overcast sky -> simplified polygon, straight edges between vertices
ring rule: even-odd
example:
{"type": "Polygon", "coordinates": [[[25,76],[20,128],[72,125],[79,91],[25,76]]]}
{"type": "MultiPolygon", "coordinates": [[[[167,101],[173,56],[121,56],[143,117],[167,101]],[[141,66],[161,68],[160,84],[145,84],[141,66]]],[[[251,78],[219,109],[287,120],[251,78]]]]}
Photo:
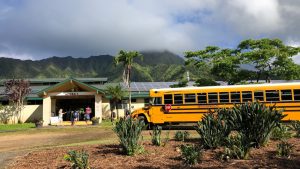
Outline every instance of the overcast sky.
{"type": "MultiPolygon", "coordinates": [[[[250,38],[256,39],[261,38],[281,38],[286,44],[295,46],[300,45],[300,0],[294,0],[179,0],[0,0],[0,57],[9,57],[23,59],[40,59],[55,56],[63,56],[86,57],[93,55],[107,54],[114,55],[120,50],[167,50],[183,56],[183,52],[190,50],[199,50],[209,45],[215,45],[227,48],[234,48],[242,40],[250,38]]],[[[300,58],[295,60],[300,64],[300,58]]]]}

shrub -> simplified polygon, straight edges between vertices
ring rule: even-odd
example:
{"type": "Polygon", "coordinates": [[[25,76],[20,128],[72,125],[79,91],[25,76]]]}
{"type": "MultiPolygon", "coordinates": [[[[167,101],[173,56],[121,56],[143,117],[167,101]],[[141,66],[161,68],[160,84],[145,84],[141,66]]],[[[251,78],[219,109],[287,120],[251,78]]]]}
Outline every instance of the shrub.
{"type": "Polygon", "coordinates": [[[71,162],[71,167],[74,169],[87,169],[91,168],[89,166],[89,155],[86,151],[80,150],[82,151],[78,152],[74,150],[70,151],[64,156],[64,158],[65,160],[71,162]]]}
{"type": "Polygon", "coordinates": [[[279,126],[275,127],[273,131],[272,130],[271,139],[274,140],[280,140],[287,139],[292,137],[292,133],[289,131],[291,130],[288,126],[281,124],[279,126]]]}
{"type": "Polygon", "coordinates": [[[185,141],[185,139],[189,138],[190,135],[189,132],[185,131],[184,132],[182,131],[178,131],[176,132],[174,137],[176,141],[185,141]]]}
{"type": "Polygon", "coordinates": [[[0,105],[0,123],[7,124],[8,124],[10,120],[13,116],[13,107],[0,105]]]}
{"type": "Polygon", "coordinates": [[[281,141],[281,142],[277,144],[277,155],[281,157],[285,157],[289,158],[291,154],[293,151],[294,145],[291,144],[285,141],[281,141]]]}
{"type": "Polygon", "coordinates": [[[152,144],[158,146],[162,145],[161,144],[161,135],[162,127],[160,126],[154,126],[153,129],[152,133],[150,133],[152,137],[152,144]]]}
{"type": "Polygon", "coordinates": [[[194,145],[181,145],[180,148],[181,152],[181,156],[184,161],[184,164],[187,165],[194,165],[198,163],[199,163],[202,158],[202,150],[194,145]]]}
{"type": "Polygon", "coordinates": [[[294,121],[292,124],[293,127],[296,132],[296,136],[295,134],[296,137],[300,137],[300,121],[294,121]]]}
{"type": "Polygon", "coordinates": [[[249,156],[251,145],[245,136],[245,135],[239,133],[235,135],[228,137],[226,140],[225,148],[223,153],[221,153],[221,158],[222,160],[237,159],[247,159],[249,156]]]}
{"type": "Polygon", "coordinates": [[[248,141],[252,143],[253,141],[253,147],[259,147],[265,145],[269,139],[273,129],[277,126],[279,126],[282,118],[286,116],[282,114],[282,111],[277,110],[276,111],[275,106],[266,107],[265,105],[258,102],[250,102],[243,104],[239,105],[235,105],[231,113],[235,120],[235,121],[230,123],[235,123],[235,124],[234,128],[241,133],[244,134],[248,141]]]}
{"type": "Polygon", "coordinates": [[[142,147],[139,142],[141,137],[141,133],[143,128],[145,125],[143,121],[133,120],[135,119],[130,118],[124,119],[122,118],[118,121],[117,121],[113,129],[113,130],[117,135],[119,138],[120,144],[125,154],[129,155],[133,155],[142,150],[142,147]]]}
{"type": "Polygon", "coordinates": [[[220,146],[224,143],[225,138],[227,137],[229,132],[227,126],[227,124],[222,120],[221,116],[215,115],[212,113],[208,113],[210,114],[205,114],[201,121],[198,122],[196,127],[196,131],[198,132],[200,136],[200,141],[202,145],[203,143],[204,148],[208,148],[212,149],[216,148],[220,146]]]}

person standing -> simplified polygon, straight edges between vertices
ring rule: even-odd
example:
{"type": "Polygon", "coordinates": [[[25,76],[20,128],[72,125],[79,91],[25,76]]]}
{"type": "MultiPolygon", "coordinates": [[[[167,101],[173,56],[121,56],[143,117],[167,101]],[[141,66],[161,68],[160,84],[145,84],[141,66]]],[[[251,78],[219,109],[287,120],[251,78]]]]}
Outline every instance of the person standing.
{"type": "Polygon", "coordinates": [[[59,109],[58,116],[59,114],[59,124],[62,125],[63,125],[63,115],[66,113],[63,113],[63,109],[59,109]]]}
{"type": "Polygon", "coordinates": [[[85,112],[85,117],[86,125],[87,123],[90,119],[90,115],[92,112],[91,108],[88,106],[87,105],[85,112]]]}
{"type": "Polygon", "coordinates": [[[70,117],[71,125],[73,126],[75,123],[75,116],[74,111],[71,111],[70,113],[70,117]]]}

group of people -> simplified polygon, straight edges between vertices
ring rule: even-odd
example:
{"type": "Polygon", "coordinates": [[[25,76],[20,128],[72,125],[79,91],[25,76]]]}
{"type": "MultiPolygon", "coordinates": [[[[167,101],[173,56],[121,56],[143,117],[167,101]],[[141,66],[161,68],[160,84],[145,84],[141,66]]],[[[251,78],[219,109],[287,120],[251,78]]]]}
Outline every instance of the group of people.
{"type": "Polygon", "coordinates": [[[83,119],[86,121],[86,125],[89,120],[90,120],[90,116],[92,112],[91,108],[89,107],[90,106],[86,107],[85,111],[83,110],[78,110],[72,111],[74,110],[70,111],[64,112],[62,108],[60,109],[59,110],[58,114],[59,118],[59,122],[62,126],[63,120],[64,113],[65,114],[67,114],[71,122],[71,125],[75,125],[75,122],[80,120],[82,117],[81,117],[83,114],[83,119]]]}

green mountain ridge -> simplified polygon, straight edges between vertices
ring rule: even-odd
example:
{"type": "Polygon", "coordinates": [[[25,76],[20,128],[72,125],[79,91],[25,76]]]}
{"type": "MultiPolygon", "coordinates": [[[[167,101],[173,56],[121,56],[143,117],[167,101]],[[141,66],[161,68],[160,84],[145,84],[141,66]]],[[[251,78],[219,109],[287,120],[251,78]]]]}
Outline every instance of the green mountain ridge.
{"type": "MultiPolygon", "coordinates": [[[[45,59],[32,61],[33,60],[24,60],[8,58],[0,58],[0,79],[11,78],[52,78],[81,77],[106,77],[113,82],[120,81],[122,78],[123,67],[121,65],[115,66],[113,62],[113,56],[107,55],[100,55],[98,56],[91,56],[87,58],[74,58],[70,56],[66,57],[58,57],[56,56],[45,59]]],[[[185,72],[184,59],[179,56],[167,51],[158,52],[154,51],[141,52],[144,59],[135,59],[132,74],[132,81],[142,81],[146,82],[153,81],[177,81],[181,79],[185,76],[185,72]]]]}

